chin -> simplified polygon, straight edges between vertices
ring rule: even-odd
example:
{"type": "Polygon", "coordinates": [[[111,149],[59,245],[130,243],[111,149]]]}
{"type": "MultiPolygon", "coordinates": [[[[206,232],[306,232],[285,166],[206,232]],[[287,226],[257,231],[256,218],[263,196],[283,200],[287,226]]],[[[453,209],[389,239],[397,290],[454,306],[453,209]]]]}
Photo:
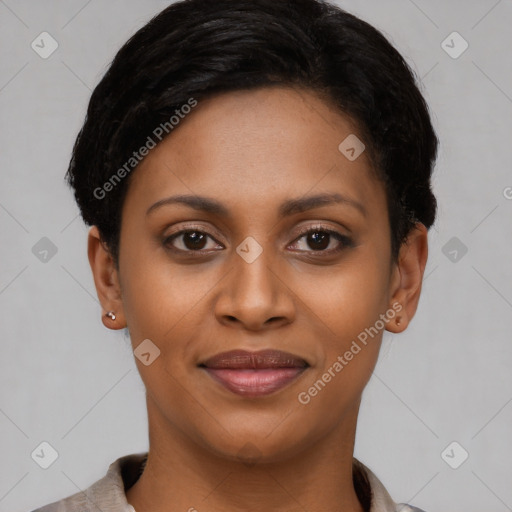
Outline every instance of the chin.
{"type": "Polygon", "coordinates": [[[248,466],[267,463],[268,464],[281,462],[294,456],[314,442],[307,430],[303,432],[295,427],[279,428],[284,426],[279,424],[283,419],[279,419],[270,429],[266,424],[258,428],[253,424],[247,424],[245,429],[240,423],[236,432],[230,431],[231,436],[223,430],[222,434],[216,429],[210,430],[206,436],[201,438],[201,445],[220,458],[232,461],[237,460],[248,466]],[[218,437],[212,438],[213,433],[219,433],[218,437]]]}

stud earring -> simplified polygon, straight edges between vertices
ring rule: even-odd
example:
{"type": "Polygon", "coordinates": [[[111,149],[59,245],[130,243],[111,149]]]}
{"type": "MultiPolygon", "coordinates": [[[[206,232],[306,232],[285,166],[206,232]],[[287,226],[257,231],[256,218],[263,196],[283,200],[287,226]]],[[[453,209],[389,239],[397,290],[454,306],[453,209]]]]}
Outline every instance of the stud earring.
{"type": "Polygon", "coordinates": [[[397,317],[396,321],[396,325],[399,326],[401,325],[401,317],[399,317],[401,316],[397,317]]]}
{"type": "Polygon", "coordinates": [[[114,312],[112,311],[110,311],[106,313],[105,316],[108,317],[114,321],[116,320],[116,316],[114,312]]]}

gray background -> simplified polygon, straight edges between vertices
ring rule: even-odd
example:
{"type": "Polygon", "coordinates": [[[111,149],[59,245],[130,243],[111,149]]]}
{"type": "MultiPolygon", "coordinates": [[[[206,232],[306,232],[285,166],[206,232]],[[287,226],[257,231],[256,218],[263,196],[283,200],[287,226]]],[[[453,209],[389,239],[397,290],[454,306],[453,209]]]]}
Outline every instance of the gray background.
{"type": "MultiPolygon", "coordinates": [[[[364,395],[354,453],[378,475],[396,501],[409,502],[428,511],[512,511],[512,284],[512,176],[511,169],[512,85],[511,44],[512,4],[511,0],[451,1],[402,0],[358,1],[337,2],[383,31],[420,76],[442,146],[433,181],[439,204],[439,219],[429,233],[430,252],[419,309],[410,327],[399,336],[386,333],[379,363],[364,395]],[[440,45],[455,30],[469,43],[469,48],[455,60],[440,45]],[[440,454],[455,440],[461,447],[447,453],[453,465],[466,449],[470,456],[457,470],[450,467],[440,454]]],[[[0,313],[1,317],[0,426],[1,438],[0,511],[23,512],[75,493],[102,477],[118,456],[147,450],[147,423],[143,388],[125,332],[104,329],[86,254],[86,233],[71,193],[62,182],[73,142],[83,119],[89,96],[121,44],[170,2],[164,1],[0,0],[0,109],[1,113],[0,170],[0,313]],[[39,468],[30,455],[42,441],[48,441],[60,455],[48,469],[39,468]],[[49,32],[60,46],[48,59],[42,59],[30,46],[43,30],[49,32]],[[43,261],[34,246],[45,236],[58,248],[43,261]]],[[[447,43],[459,50],[460,42],[447,43]]]]}

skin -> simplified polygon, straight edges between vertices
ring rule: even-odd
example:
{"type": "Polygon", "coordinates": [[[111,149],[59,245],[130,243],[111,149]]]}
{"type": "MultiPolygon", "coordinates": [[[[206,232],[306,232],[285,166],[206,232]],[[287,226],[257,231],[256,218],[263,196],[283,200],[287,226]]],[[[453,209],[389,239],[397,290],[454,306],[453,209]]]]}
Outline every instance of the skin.
{"type": "Polygon", "coordinates": [[[383,185],[372,176],[366,152],[351,162],[338,149],[339,143],[358,128],[312,92],[285,87],[269,87],[256,90],[232,92],[202,101],[167,138],[147,155],[132,176],[122,213],[118,270],[94,225],[89,232],[88,253],[97,291],[104,311],[115,311],[116,321],[102,315],[105,326],[114,330],[128,326],[134,350],[144,339],[150,339],[162,352],[149,366],[134,358],[146,389],[149,430],[149,458],[143,475],[126,493],[137,512],[287,511],[363,512],[352,483],[352,462],[357,419],[362,394],[377,361],[383,329],[307,404],[298,403],[298,394],[309,389],[350,347],[353,340],[396,303],[401,303],[399,327],[394,317],[384,327],[394,333],[405,331],[417,308],[427,256],[427,229],[419,222],[401,248],[398,263],[391,261],[390,229],[383,185]],[[264,397],[246,398],[227,391],[196,365],[214,355],[231,349],[280,349],[307,360],[309,368],[285,388],[264,397]],[[280,218],[278,208],[284,201],[324,193],[339,193],[363,204],[366,215],[347,203],[333,203],[280,218]],[[181,204],[169,204],[145,213],[155,202],[177,194],[195,194],[215,199],[227,208],[229,216],[196,210],[181,204]],[[322,246],[298,230],[320,225],[349,237],[354,243],[346,245],[331,236],[322,246]],[[251,264],[245,261],[235,250],[250,235],[264,250],[251,264]],[[190,227],[208,235],[199,246],[183,235],[165,243],[168,236],[190,227]]]}

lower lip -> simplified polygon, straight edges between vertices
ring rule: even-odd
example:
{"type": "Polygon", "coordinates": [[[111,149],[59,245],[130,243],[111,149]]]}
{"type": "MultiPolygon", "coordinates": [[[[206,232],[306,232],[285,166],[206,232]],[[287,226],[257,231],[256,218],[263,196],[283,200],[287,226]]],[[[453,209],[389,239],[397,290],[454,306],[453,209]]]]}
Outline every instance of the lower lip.
{"type": "Polygon", "coordinates": [[[265,396],[283,388],[298,377],[307,368],[284,368],[262,369],[220,369],[204,368],[210,375],[229,390],[239,395],[250,397],[265,396]]]}

